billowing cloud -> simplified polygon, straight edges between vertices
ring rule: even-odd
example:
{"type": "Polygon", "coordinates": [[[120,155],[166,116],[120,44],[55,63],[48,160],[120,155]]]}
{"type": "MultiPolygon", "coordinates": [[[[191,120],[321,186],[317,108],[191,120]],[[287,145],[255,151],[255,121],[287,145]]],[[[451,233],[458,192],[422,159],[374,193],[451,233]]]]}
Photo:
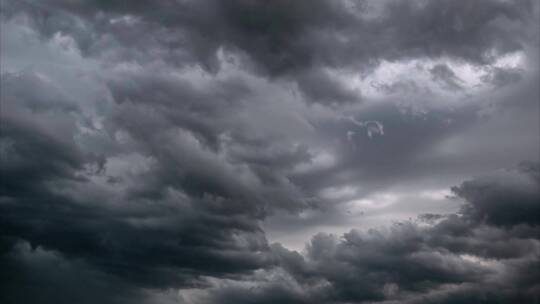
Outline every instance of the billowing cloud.
{"type": "Polygon", "coordinates": [[[23,1],[1,0],[0,21],[0,256],[0,302],[103,303],[394,303],[527,302],[539,300],[538,272],[527,271],[538,265],[538,156],[540,149],[538,133],[538,36],[539,4],[535,1],[516,2],[488,0],[460,3],[448,0],[426,1],[199,1],[23,1]]]}
{"type": "Polygon", "coordinates": [[[490,197],[492,193],[504,190],[507,184],[492,184],[488,187],[482,187],[486,180],[499,178],[499,173],[467,181],[455,189],[456,194],[465,199],[461,213],[448,215],[423,215],[414,221],[398,222],[388,228],[364,231],[353,230],[340,237],[325,233],[316,234],[307,245],[303,256],[295,251],[290,251],[278,244],[273,245],[272,249],[278,260],[282,272],[270,272],[263,276],[254,275],[251,279],[261,280],[255,287],[226,283],[197,298],[196,303],[218,303],[232,298],[238,303],[251,303],[252,299],[261,298],[260,303],[279,300],[285,303],[311,303],[316,301],[330,303],[455,303],[470,302],[489,303],[494,301],[513,302],[535,302],[539,296],[538,272],[530,270],[539,265],[540,241],[538,234],[540,227],[538,221],[532,221],[521,213],[524,208],[538,208],[539,203],[538,164],[527,163],[517,170],[503,172],[518,178],[513,182],[517,190],[504,194],[512,208],[506,209],[494,199],[490,212],[505,212],[507,218],[515,220],[511,226],[500,226],[498,222],[483,219],[477,216],[487,207],[478,204],[477,197],[490,197]],[[463,193],[473,185],[479,185],[474,190],[474,198],[463,193]],[[522,198],[529,195],[534,199],[534,203],[522,198]]]}

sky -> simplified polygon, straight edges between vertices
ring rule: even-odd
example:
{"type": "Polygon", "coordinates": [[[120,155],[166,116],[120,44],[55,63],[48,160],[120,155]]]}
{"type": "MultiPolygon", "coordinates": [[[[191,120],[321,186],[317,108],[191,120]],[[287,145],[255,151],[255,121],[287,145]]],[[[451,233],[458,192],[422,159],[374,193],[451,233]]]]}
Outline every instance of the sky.
{"type": "Polygon", "coordinates": [[[295,0],[107,0],[0,0],[0,303],[207,304],[321,303],[326,304],[375,303],[540,303],[540,96],[539,92],[540,4],[539,0],[295,0]]]}

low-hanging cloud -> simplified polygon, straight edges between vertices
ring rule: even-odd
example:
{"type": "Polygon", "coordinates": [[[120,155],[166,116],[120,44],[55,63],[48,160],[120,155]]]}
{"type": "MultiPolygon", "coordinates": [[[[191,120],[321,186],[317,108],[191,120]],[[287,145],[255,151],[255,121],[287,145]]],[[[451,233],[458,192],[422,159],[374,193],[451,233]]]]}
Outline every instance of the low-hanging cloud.
{"type": "Polygon", "coordinates": [[[466,3],[446,0],[428,1],[179,1],[1,1],[0,20],[0,269],[0,302],[5,303],[406,303],[514,303],[539,301],[538,266],[539,261],[538,82],[538,3],[483,0],[466,3]],[[421,193],[447,193],[453,184],[451,197],[421,193]]]}

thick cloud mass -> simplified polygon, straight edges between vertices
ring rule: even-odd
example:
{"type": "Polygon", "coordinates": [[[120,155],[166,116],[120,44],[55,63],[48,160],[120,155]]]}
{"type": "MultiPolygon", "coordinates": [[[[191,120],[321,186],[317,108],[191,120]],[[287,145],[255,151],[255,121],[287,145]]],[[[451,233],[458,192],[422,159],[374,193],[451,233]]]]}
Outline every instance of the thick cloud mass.
{"type": "Polygon", "coordinates": [[[540,214],[539,11],[539,2],[487,0],[466,2],[446,0],[324,1],[246,1],[186,0],[134,1],[0,0],[0,303],[11,303],[535,303],[540,302],[540,214]]]}
{"type": "Polygon", "coordinates": [[[471,206],[466,206],[464,211],[468,216],[472,217],[476,220],[483,220],[490,224],[497,225],[509,226],[523,223],[533,225],[539,225],[540,221],[539,186],[540,181],[539,174],[540,171],[538,163],[525,163],[521,165],[521,175],[505,172],[499,175],[491,176],[467,182],[458,187],[453,188],[456,193],[470,202],[471,206]]]}
{"type": "MultiPolygon", "coordinates": [[[[340,237],[325,233],[316,234],[306,246],[304,255],[288,250],[276,243],[272,249],[284,274],[268,274],[262,278],[259,286],[247,288],[233,285],[213,290],[209,296],[200,298],[200,303],[221,303],[233,298],[235,303],[250,303],[259,298],[261,303],[277,301],[284,303],[311,303],[315,302],[344,303],[382,302],[387,303],[534,303],[540,299],[540,279],[538,271],[540,253],[539,224],[520,213],[523,208],[539,208],[540,186],[538,182],[538,164],[523,164],[519,170],[507,171],[499,174],[515,177],[514,185],[519,189],[511,193],[513,200],[505,202],[512,205],[516,212],[506,209],[513,221],[501,227],[498,221],[477,217],[486,212],[476,196],[467,195],[469,191],[488,196],[505,191],[508,185],[504,183],[492,183],[489,188],[481,187],[488,180],[497,179],[497,175],[484,177],[465,182],[454,190],[457,195],[466,199],[460,214],[443,215],[426,214],[413,221],[398,222],[386,229],[371,229],[366,232],[353,230],[340,237]],[[534,205],[530,206],[531,202],[522,198],[528,195],[534,199],[534,205]]],[[[493,208],[501,208],[495,199],[493,208]]]]}

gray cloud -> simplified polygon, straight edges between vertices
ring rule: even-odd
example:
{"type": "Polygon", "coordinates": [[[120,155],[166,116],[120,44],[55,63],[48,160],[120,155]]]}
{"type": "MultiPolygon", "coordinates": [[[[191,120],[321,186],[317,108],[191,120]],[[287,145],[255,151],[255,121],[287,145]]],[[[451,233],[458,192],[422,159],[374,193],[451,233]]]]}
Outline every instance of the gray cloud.
{"type": "MultiPolygon", "coordinates": [[[[387,229],[371,229],[366,232],[353,230],[340,237],[322,232],[313,237],[306,247],[305,255],[290,251],[277,244],[273,245],[273,250],[280,261],[280,265],[295,279],[285,291],[277,282],[272,284],[261,282],[260,287],[239,292],[237,287],[227,287],[225,291],[211,291],[211,299],[217,303],[229,298],[234,293],[238,303],[250,303],[252,298],[267,293],[262,299],[280,299],[286,303],[309,303],[315,301],[330,303],[416,303],[420,302],[437,303],[458,303],[475,301],[488,303],[497,299],[506,303],[515,301],[534,302],[539,298],[538,272],[525,269],[539,265],[539,255],[538,223],[520,215],[522,208],[530,208],[531,201],[521,199],[523,195],[529,195],[531,186],[537,187],[538,164],[523,164],[521,168],[505,174],[515,174],[520,178],[515,180],[516,190],[505,194],[513,197],[513,210],[506,209],[494,199],[489,206],[495,210],[504,211],[508,218],[515,219],[514,226],[499,226],[499,222],[486,220],[475,215],[487,208],[476,201],[477,196],[488,197],[495,191],[502,191],[508,184],[493,184],[489,187],[477,187],[474,198],[468,197],[461,215],[433,216],[422,216],[416,221],[399,222],[387,229]],[[431,223],[426,226],[426,219],[431,223]]],[[[486,179],[498,178],[499,173],[491,176],[468,181],[454,190],[459,195],[463,195],[463,189],[484,183],[486,179]]],[[[534,208],[539,206],[540,193],[534,192],[534,208]]]]}
{"type": "Polygon", "coordinates": [[[540,194],[540,189],[539,185],[540,181],[538,174],[539,170],[537,163],[522,163],[519,172],[502,172],[498,175],[494,176],[490,176],[463,183],[461,186],[453,188],[454,193],[465,199],[470,203],[464,211],[468,216],[474,217],[477,220],[484,220],[490,224],[501,225],[507,225],[526,224],[537,225],[540,223],[538,198],[540,194]]]}
{"type": "Polygon", "coordinates": [[[275,77],[286,75],[309,74],[298,79],[299,86],[314,101],[323,103],[346,99],[351,95],[323,73],[313,74],[313,66],[367,71],[382,60],[397,60],[407,58],[427,58],[451,57],[481,65],[488,64],[499,56],[523,49],[526,39],[535,39],[535,34],[522,29],[534,23],[534,12],[536,8],[534,1],[526,1],[515,4],[486,0],[462,6],[451,1],[419,2],[398,1],[385,3],[380,13],[372,7],[382,5],[368,2],[364,5],[351,5],[344,1],[331,2],[321,1],[298,1],[294,5],[280,1],[269,3],[230,1],[226,3],[210,1],[185,1],[141,2],[136,5],[128,5],[121,1],[101,2],[79,2],[53,1],[36,4],[32,2],[14,3],[7,1],[4,15],[11,15],[23,10],[37,17],[32,19],[38,29],[48,36],[60,30],[69,33],[78,43],[83,52],[117,61],[142,60],[161,60],[182,66],[195,63],[211,71],[218,71],[220,64],[218,50],[225,50],[237,54],[242,62],[262,73],[275,77]]]}
{"type": "Polygon", "coordinates": [[[431,73],[434,80],[442,84],[446,89],[451,90],[457,91],[463,89],[460,83],[461,81],[449,67],[443,64],[438,64],[430,70],[431,73]]]}
{"type": "Polygon", "coordinates": [[[483,0],[465,4],[447,0],[423,1],[216,1],[23,1],[1,0],[0,87],[0,267],[0,302],[207,303],[359,303],[368,302],[397,303],[524,302],[538,301],[538,273],[527,271],[538,265],[538,149],[538,3],[534,1],[511,2],[483,0]],[[303,251],[295,251],[269,237],[278,234],[296,239],[295,248],[308,242],[303,251]],[[397,224],[365,230],[355,228],[392,222],[397,224]],[[523,160],[531,160],[512,170],[498,170],[523,160]],[[451,184],[454,197],[445,197],[451,184]]]}

